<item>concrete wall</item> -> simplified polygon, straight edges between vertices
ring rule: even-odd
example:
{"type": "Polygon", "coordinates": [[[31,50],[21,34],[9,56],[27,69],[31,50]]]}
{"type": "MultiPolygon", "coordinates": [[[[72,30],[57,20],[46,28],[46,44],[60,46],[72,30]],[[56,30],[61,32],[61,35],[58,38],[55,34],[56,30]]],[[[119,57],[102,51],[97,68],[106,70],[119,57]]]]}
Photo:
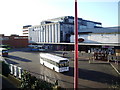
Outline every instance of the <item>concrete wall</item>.
{"type": "Polygon", "coordinates": [[[28,37],[26,36],[3,36],[2,39],[3,37],[2,42],[2,44],[7,45],[9,45],[14,48],[21,48],[29,46],[28,45],[28,37]]]}
{"type": "Polygon", "coordinates": [[[29,27],[29,43],[59,43],[60,41],[60,27],[59,23],[49,23],[51,24],[40,25],[31,27],[30,29],[29,27]]]}
{"type": "MultiPolygon", "coordinates": [[[[118,38],[120,35],[120,34],[85,34],[83,35],[79,35],[78,38],[83,38],[84,40],[84,42],[88,43],[86,42],[93,43],[120,43],[118,40],[118,38]]],[[[74,42],[74,35],[71,35],[70,41],[73,42],[74,42]]]]}

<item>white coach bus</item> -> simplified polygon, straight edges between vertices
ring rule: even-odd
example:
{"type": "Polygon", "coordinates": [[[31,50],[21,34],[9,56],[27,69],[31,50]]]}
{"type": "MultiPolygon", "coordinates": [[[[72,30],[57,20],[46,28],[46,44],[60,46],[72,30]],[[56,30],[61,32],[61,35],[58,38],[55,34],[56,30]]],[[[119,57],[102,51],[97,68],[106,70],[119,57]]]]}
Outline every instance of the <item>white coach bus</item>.
{"type": "Polygon", "coordinates": [[[0,56],[5,57],[9,56],[8,55],[8,50],[5,48],[0,48],[0,56]]]}
{"type": "Polygon", "coordinates": [[[40,53],[40,64],[41,64],[51,69],[52,69],[57,72],[62,72],[69,71],[69,60],[67,58],[63,58],[58,56],[46,53],[40,53]]]}
{"type": "Polygon", "coordinates": [[[29,47],[31,51],[45,51],[48,50],[44,47],[46,46],[41,45],[28,45],[28,47],[29,47]]]}

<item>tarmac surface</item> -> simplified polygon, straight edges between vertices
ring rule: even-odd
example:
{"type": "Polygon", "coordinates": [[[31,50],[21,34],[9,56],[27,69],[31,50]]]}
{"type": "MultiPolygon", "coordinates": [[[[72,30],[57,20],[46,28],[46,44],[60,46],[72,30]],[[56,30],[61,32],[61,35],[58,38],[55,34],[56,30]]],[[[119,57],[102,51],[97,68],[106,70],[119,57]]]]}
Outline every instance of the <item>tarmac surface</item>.
{"type": "Polygon", "coordinates": [[[1,80],[0,85],[0,90],[3,89],[1,90],[6,90],[12,88],[14,89],[17,88],[13,83],[9,81],[7,77],[0,75],[0,82],[1,80]]]}
{"type": "MultiPolygon", "coordinates": [[[[72,51],[67,51],[65,52],[69,53],[64,56],[70,60],[70,65],[69,63],[70,69],[70,71],[69,72],[59,73],[52,70],[44,66],[39,63],[39,53],[42,53],[40,52],[35,52],[31,51],[28,49],[13,49],[15,50],[11,50],[10,49],[9,56],[4,59],[8,62],[8,63],[17,65],[18,66],[23,67],[21,68],[29,71],[34,75],[39,78],[41,78],[43,75],[45,80],[51,82],[51,81],[55,82],[55,80],[58,80],[58,84],[64,88],[73,88],[74,82],[73,84],[74,74],[74,61],[73,57],[74,55],[72,51]],[[45,77],[46,75],[46,79],[45,77]]],[[[91,65],[87,59],[79,58],[78,65],[79,63],[79,73],[78,84],[79,88],[110,88],[119,81],[118,80],[120,79],[118,73],[113,69],[109,63],[91,63],[91,65]]],[[[49,51],[49,53],[54,54],[61,56],[62,56],[63,51],[49,51]]]]}

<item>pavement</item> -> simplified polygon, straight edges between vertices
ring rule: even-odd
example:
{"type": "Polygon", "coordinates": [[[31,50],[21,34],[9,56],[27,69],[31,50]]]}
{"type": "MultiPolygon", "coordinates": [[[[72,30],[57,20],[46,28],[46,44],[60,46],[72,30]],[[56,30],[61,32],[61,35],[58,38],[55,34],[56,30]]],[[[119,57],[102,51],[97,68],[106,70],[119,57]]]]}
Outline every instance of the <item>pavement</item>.
{"type": "MultiPolygon", "coordinates": [[[[16,90],[17,88],[14,82],[10,80],[10,76],[7,77],[1,74],[2,72],[2,65],[0,63],[0,90],[2,89],[2,90],[15,89],[16,90]]],[[[5,58],[0,56],[0,61],[3,61],[7,63],[5,59],[3,59],[5,58]]],[[[15,81],[15,80],[14,79],[14,81],[15,81]]]]}
{"type": "Polygon", "coordinates": [[[110,63],[110,64],[116,72],[120,75],[120,61],[119,63],[111,62],[110,63]]]}
{"type": "MultiPolygon", "coordinates": [[[[73,88],[74,83],[74,60],[73,56],[74,56],[73,52],[69,51],[67,51],[65,52],[69,53],[64,56],[70,60],[70,71],[68,72],[62,73],[58,73],[50,69],[45,67],[39,63],[39,53],[42,53],[40,52],[33,52],[28,50],[30,49],[14,49],[16,50],[11,50],[9,53],[9,57],[5,58],[5,60],[9,63],[14,64],[23,68],[24,69],[29,71],[38,78],[43,78],[47,81],[49,82],[53,81],[58,80],[59,85],[65,88],[73,88]]],[[[111,86],[118,82],[119,76],[119,74],[111,67],[110,63],[89,63],[89,61],[87,59],[79,58],[78,65],[79,63],[79,73],[78,84],[79,88],[111,88],[111,86]]],[[[62,56],[63,51],[50,51],[49,53],[55,54],[59,56],[62,56]]]]}
{"type": "Polygon", "coordinates": [[[2,89],[4,90],[7,89],[5,90],[11,89],[15,89],[16,87],[8,78],[0,74],[0,90],[2,89]]]}

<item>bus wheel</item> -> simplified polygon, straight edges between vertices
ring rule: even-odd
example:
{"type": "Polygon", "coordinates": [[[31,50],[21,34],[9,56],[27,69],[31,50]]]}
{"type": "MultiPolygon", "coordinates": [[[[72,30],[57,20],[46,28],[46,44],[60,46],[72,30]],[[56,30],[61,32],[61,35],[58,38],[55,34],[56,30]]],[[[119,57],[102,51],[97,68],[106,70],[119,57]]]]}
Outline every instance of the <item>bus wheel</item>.
{"type": "Polygon", "coordinates": [[[55,68],[53,67],[54,72],[55,70],[55,68]]]}

